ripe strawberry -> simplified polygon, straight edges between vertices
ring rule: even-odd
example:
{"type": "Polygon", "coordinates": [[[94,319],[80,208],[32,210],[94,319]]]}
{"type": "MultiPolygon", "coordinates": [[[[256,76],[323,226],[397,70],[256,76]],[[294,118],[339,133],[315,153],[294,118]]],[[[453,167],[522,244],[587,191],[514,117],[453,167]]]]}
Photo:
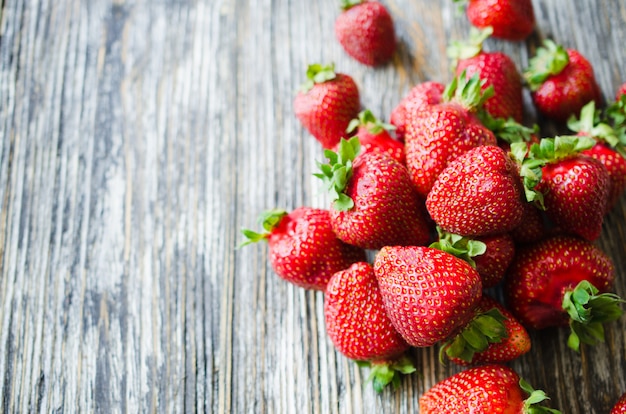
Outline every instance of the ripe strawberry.
{"type": "Polygon", "coordinates": [[[350,134],[356,131],[356,135],[359,139],[363,152],[376,150],[385,152],[402,164],[405,164],[404,145],[400,142],[394,139],[389,132],[395,128],[393,125],[387,124],[376,118],[370,110],[367,109],[360,112],[357,118],[353,119],[349,125],[347,131],[350,134]]]}
{"type": "Polygon", "coordinates": [[[300,207],[289,213],[283,210],[270,210],[263,213],[259,219],[265,231],[260,233],[245,229],[241,231],[247,239],[241,246],[264,240],[268,242],[269,248],[270,261],[274,270],[279,277],[298,286],[309,289],[324,290],[329,280],[334,273],[347,268],[353,263],[365,260],[366,256],[364,250],[347,244],[338,239],[330,225],[330,212],[326,210],[307,207],[300,207]]]}
{"type": "Polygon", "coordinates": [[[445,354],[453,362],[459,365],[472,365],[490,363],[501,363],[511,361],[521,356],[529,351],[531,347],[531,341],[527,331],[521,323],[503,306],[493,298],[483,295],[476,309],[477,314],[480,315],[487,313],[495,309],[499,312],[498,318],[502,321],[504,328],[501,341],[490,343],[485,350],[471,354],[467,353],[459,355],[457,349],[463,349],[464,343],[458,343],[466,340],[463,335],[457,335],[454,340],[441,347],[440,358],[445,354]]]}
{"type": "Polygon", "coordinates": [[[618,307],[621,300],[615,295],[607,293],[611,288],[614,280],[614,266],[610,258],[596,246],[587,241],[569,236],[553,236],[538,243],[519,248],[515,258],[508,272],[505,284],[505,291],[509,307],[515,316],[527,327],[538,329],[569,324],[572,331],[568,345],[577,351],[580,342],[592,344],[603,340],[603,323],[617,319],[623,311],[618,307]]]}
{"type": "Polygon", "coordinates": [[[400,380],[399,373],[407,374],[415,371],[415,367],[409,358],[404,355],[409,346],[394,328],[386,313],[373,269],[369,262],[354,263],[350,268],[335,273],[328,283],[325,294],[324,311],[327,334],[337,350],[347,357],[363,363],[369,363],[372,369],[370,377],[373,381],[374,388],[379,392],[390,382],[396,385],[400,380]]]}
{"type": "Polygon", "coordinates": [[[543,211],[539,210],[533,203],[523,203],[522,219],[519,225],[509,233],[516,244],[523,244],[536,242],[546,237],[549,231],[547,220],[543,211]]]}
{"type": "Polygon", "coordinates": [[[387,154],[376,151],[359,154],[360,148],[358,136],[347,141],[342,139],[338,153],[328,150],[324,153],[329,160],[329,164],[320,164],[321,173],[315,175],[324,181],[332,195],[333,207],[331,211],[331,225],[338,237],[345,242],[366,249],[379,249],[387,245],[422,245],[428,242],[430,230],[429,224],[426,220],[423,204],[412,185],[406,168],[387,154]]]}
{"type": "Polygon", "coordinates": [[[541,414],[545,413],[560,414],[560,411],[537,405],[549,399],[543,391],[535,390],[512,369],[504,365],[492,364],[473,368],[458,373],[441,381],[435,385],[419,398],[419,409],[421,414],[482,414],[505,413],[541,414]]]}
{"type": "Polygon", "coordinates": [[[423,108],[423,110],[415,111],[406,125],[405,150],[407,165],[412,180],[419,194],[425,198],[438,176],[447,164],[470,149],[482,145],[496,145],[497,141],[493,133],[481,123],[479,119],[474,113],[493,92],[492,87],[481,93],[481,81],[477,75],[468,80],[463,75],[454,79],[446,88],[443,95],[443,102],[423,108]]]}
{"type": "Polygon", "coordinates": [[[535,25],[535,20],[534,11],[531,0],[453,0],[458,3],[468,3],[466,10],[467,17],[471,24],[477,28],[484,29],[489,27],[493,27],[493,36],[502,39],[514,41],[519,41],[525,39],[533,32],[535,25]]]}
{"type": "Polygon", "coordinates": [[[404,142],[406,125],[413,112],[420,110],[425,107],[440,103],[445,87],[443,84],[433,81],[427,81],[418,84],[409,90],[408,94],[404,96],[392,111],[390,117],[390,123],[396,127],[396,137],[399,141],[404,142]]]}
{"type": "Polygon", "coordinates": [[[626,392],[621,395],[621,396],[612,408],[609,414],[626,414],[626,392]]]}
{"type": "Polygon", "coordinates": [[[411,346],[426,347],[448,339],[467,326],[475,315],[474,310],[480,300],[482,289],[479,275],[467,262],[441,250],[420,246],[385,246],[375,256],[374,269],[387,313],[396,329],[411,346]]]}
{"type": "Polygon", "coordinates": [[[583,107],[579,119],[573,117],[568,120],[568,127],[580,136],[587,136],[595,139],[596,143],[592,148],[582,151],[582,154],[589,156],[596,159],[602,163],[607,170],[609,177],[609,192],[606,210],[607,212],[615,206],[622,193],[626,190],[626,149],[624,145],[620,140],[620,133],[605,122],[601,122],[599,111],[595,111],[595,101],[591,101],[583,107]]]}
{"type": "Polygon", "coordinates": [[[324,148],[333,148],[341,138],[346,136],[346,130],[351,120],[358,116],[360,108],[360,99],[358,87],[352,78],[348,75],[334,72],[334,65],[324,66],[314,63],[307,68],[307,80],[303,85],[294,100],[294,110],[297,117],[305,128],[321,143],[324,148]]]}
{"type": "Polygon", "coordinates": [[[335,36],[347,54],[361,63],[370,66],[377,66],[386,63],[392,58],[396,48],[396,40],[393,19],[385,7],[379,1],[359,0],[342,0],[342,10],[335,22],[335,36]]]}
{"type": "Polygon", "coordinates": [[[589,240],[596,240],[600,235],[608,197],[610,179],[607,171],[600,161],[579,152],[591,148],[596,140],[582,136],[562,136],[554,138],[543,138],[539,144],[533,144],[530,148],[530,154],[524,158],[528,147],[523,144],[512,144],[512,152],[517,161],[522,160],[520,173],[524,180],[527,200],[532,201],[534,196],[544,206],[547,217],[557,226],[573,234],[589,240]]]}
{"type": "Polygon", "coordinates": [[[445,251],[458,257],[466,261],[475,268],[480,275],[483,289],[492,287],[498,284],[502,279],[515,254],[515,246],[512,237],[506,233],[496,235],[470,238],[456,234],[447,232],[437,226],[438,241],[431,244],[429,247],[445,251]]]}
{"type": "Polygon", "coordinates": [[[492,28],[488,28],[482,31],[472,30],[467,42],[452,42],[448,49],[448,56],[453,59],[453,66],[458,77],[464,72],[468,78],[477,73],[483,81],[482,88],[484,92],[490,85],[494,90],[494,95],[484,102],[484,108],[492,117],[508,119],[512,118],[518,122],[522,122],[523,114],[522,77],[512,59],[501,51],[487,52],[483,50],[483,43],[493,32],[492,28]]]}
{"type": "Polygon", "coordinates": [[[615,101],[619,101],[620,100],[622,96],[626,95],[626,83],[625,83],[621,85],[620,86],[617,91],[615,97],[615,101]]]}
{"type": "Polygon", "coordinates": [[[426,199],[426,207],[432,218],[440,227],[449,232],[467,236],[481,236],[498,234],[507,232],[518,226],[522,218],[522,188],[516,165],[500,147],[490,145],[473,148],[449,163],[439,175],[426,199]]]}
{"type": "Polygon", "coordinates": [[[584,105],[593,100],[598,104],[602,103],[601,91],[596,81],[592,66],[586,58],[575,49],[566,49],[550,40],[544,40],[544,46],[537,49],[536,54],[530,61],[524,76],[532,92],[532,99],[537,109],[545,116],[559,122],[565,122],[569,116],[578,114],[584,105]]]}

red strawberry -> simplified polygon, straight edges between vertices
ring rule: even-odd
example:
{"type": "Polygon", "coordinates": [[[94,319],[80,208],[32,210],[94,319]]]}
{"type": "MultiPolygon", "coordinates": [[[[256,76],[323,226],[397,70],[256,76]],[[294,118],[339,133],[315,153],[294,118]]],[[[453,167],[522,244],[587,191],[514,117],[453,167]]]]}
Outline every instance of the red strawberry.
{"type": "Polygon", "coordinates": [[[324,290],[329,280],[334,273],[347,268],[353,263],[365,260],[366,256],[364,250],[347,244],[338,239],[330,226],[330,214],[328,210],[305,207],[300,207],[289,213],[282,210],[270,210],[265,212],[259,217],[266,232],[260,233],[245,229],[241,231],[247,239],[242,245],[264,240],[268,242],[269,248],[270,261],[274,270],[279,277],[300,287],[320,290],[324,290]]]}
{"type": "Polygon", "coordinates": [[[404,145],[400,142],[394,139],[389,132],[395,128],[393,125],[387,124],[376,118],[370,110],[368,109],[360,112],[357,118],[353,119],[348,127],[347,132],[351,133],[355,131],[364,152],[376,150],[377,151],[383,151],[402,164],[405,164],[404,145]]]}
{"type": "Polygon", "coordinates": [[[615,404],[611,410],[609,414],[626,414],[626,392],[621,395],[621,396],[615,404]]]}
{"type": "Polygon", "coordinates": [[[426,207],[432,218],[440,227],[449,232],[467,236],[482,236],[508,232],[518,226],[522,218],[522,188],[516,165],[499,146],[480,146],[471,149],[454,160],[440,173],[426,199],[426,207]]]}
{"type": "Polygon", "coordinates": [[[538,243],[520,248],[508,272],[505,284],[505,291],[510,309],[525,326],[536,329],[570,324],[572,331],[569,342],[570,347],[577,350],[580,342],[592,344],[603,340],[603,323],[617,319],[623,313],[619,307],[620,298],[608,292],[614,281],[614,266],[610,258],[595,245],[581,239],[568,236],[553,236],[538,243]]]}
{"type": "Polygon", "coordinates": [[[466,340],[462,335],[457,335],[454,340],[448,343],[441,348],[441,356],[446,353],[452,362],[461,365],[470,365],[505,362],[511,361],[521,356],[529,351],[531,346],[531,341],[527,331],[524,327],[507,309],[494,299],[483,295],[476,309],[477,314],[480,315],[490,312],[494,309],[499,312],[499,316],[504,326],[504,333],[501,341],[490,343],[488,347],[483,351],[471,354],[463,354],[457,355],[456,349],[462,349],[464,344],[457,342],[466,340]]]}
{"type": "Polygon", "coordinates": [[[338,153],[327,150],[325,154],[329,160],[329,164],[320,164],[321,173],[315,175],[324,181],[333,197],[333,207],[331,211],[331,225],[338,237],[347,243],[367,249],[379,249],[387,245],[422,245],[428,242],[430,230],[424,211],[423,204],[412,185],[406,168],[387,154],[376,151],[359,154],[360,148],[358,137],[341,141],[338,153]]]}
{"type": "Polygon", "coordinates": [[[420,246],[386,246],[379,251],[374,262],[374,268],[387,313],[396,329],[410,345],[418,347],[427,347],[454,336],[470,322],[475,315],[474,310],[480,300],[482,288],[479,275],[467,262],[441,250],[420,246]]]}
{"type": "Polygon", "coordinates": [[[481,82],[477,75],[468,80],[463,75],[453,80],[447,87],[444,93],[442,103],[429,106],[420,110],[414,111],[406,127],[405,148],[407,166],[413,182],[419,194],[425,198],[438,176],[447,164],[470,149],[482,145],[496,145],[497,141],[493,133],[481,123],[479,119],[474,113],[491,94],[494,90],[490,87],[485,93],[481,93],[481,82]]]}
{"type": "Polygon", "coordinates": [[[560,414],[560,411],[537,405],[548,398],[543,391],[535,390],[512,369],[503,365],[492,364],[468,369],[453,375],[436,384],[419,398],[419,409],[421,414],[456,414],[533,413],[540,414],[545,413],[560,414]]]}
{"type": "Polygon", "coordinates": [[[307,80],[294,100],[294,110],[297,117],[305,128],[321,143],[324,148],[333,148],[341,138],[346,136],[346,130],[351,120],[359,115],[360,107],[360,99],[357,85],[349,75],[334,72],[334,65],[324,66],[314,63],[307,68],[307,80]]]}
{"type": "Polygon", "coordinates": [[[520,123],[523,117],[522,77],[513,60],[507,55],[501,51],[489,52],[483,51],[482,45],[492,32],[491,27],[480,32],[473,29],[467,42],[453,42],[448,49],[448,56],[453,59],[456,75],[460,76],[464,71],[468,78],[477,73],[483,81],[482,88],[484,92],[490,85],[494,90],[494,95],[484,102],[484,109],[493,117],[507,119],[511,118],[520,123]]]}
{"type": "Polygon", "coordinates": [[[426,81],[413,87],[408,93],[396,106],[392,111],[390,117],[390,123],[396,127],[396,138],[404,143],[405,128],[411,114],[415,111],[431,105],[437,104],[441,102],[442,97],[445,87],[443,84],[432,81],[426,81]]]}
{"type": "Polygon", "coordinates": [[[624,145],[620,140],[620,132],[604,122],[601,122],[599,111],[595,111],[595,101],[591,101],[583,107],[579,119],[573,117],[568,120],[568,127],[580,136],[587,136],[595,139],[597,142],[592,148],[582,151],[582,154],[589,156],[596,159],[602,163],[607,170],[609,177],[609,192],[606,211],[611,210],[616,204],[621,195],[626,189],[626,149],[624,145]]]}
{"type": "Polygon", "coordinates": [[[523,203],[522,219],[519,225],[509,233],[516,244],[523,244],[536,242],[546,237],[548,233],[548,224],[546,223],[547,219],[542,211],[533,204],[531,203],[523,203]]]}
{"type": "Polygon", "coordinates": [[[499,38],[507,40],[516,41],[522,40],[526,38],[533,32],[535,25],[535,20],[534,11],[531,0],[454,0],[460,3],[468,2],[466,13],[468,19],[473,26],[483,29],[489,27],[493,27],[493,36],[499,38]]]}
{"type": "Polygon", "coordinates": [[[550,40],[544,40],[544,46],[537,49],[535,57],[530,60],[530,64],[524,75],[532,93],[533,102],[540,113],[547,117],[560,122],[566,121],[568,117],[579,113],[584,105],[593,100],[599,105],[602,101],[601,92],[595,78],[593,68],[589,61],[575,49],[566,49],[550,40]]]}
{"type": "Polygon", "coordinates": [[[385,7],[379,1],[357,0],[342,0],[342,10],[335,22],[335,36],[348,55],[365,65],[374,66],[381,65],[388,62],[392,58],[396,48],[396,40],[393,19],[385,7]]]}
{"type": "MultiPolygon", "coordinates": [[[[588,240],[596,240],[600,235],[608,197],[610,179],[607,171],[600,161],[579,153],[593,146],[596,141],[591,138],[582,136],[574,137],[563,136],[554,138],[543,138],[539,144],[533,144],[530,149],[530,153],[522,163],[520,173],[524,179],[527,200],[533,201],[533,197],[538,197],[539,202],[544,204],[547,217],[558,227],[588,240]]],[[[523,160],[527,147],[523,144],[512,144],[512,151],[516,160],[523,160]]]]}
{"type": "Polygon", "coordinates": [[[399,374],[414,372],[415,368],[409,358],[403,355],[409,346],[394,328],[386,313],[373,269],[369,263],[361,262],[354,264],[348,269],[335,273],[328,283],[325,294],[324,311],[327,332],[336,349],[347,357],[362,362],[369,362],[372,368],[371,377],[375,389],[380,392],[390,382],[397,384],[399,380],[399,374]]]}

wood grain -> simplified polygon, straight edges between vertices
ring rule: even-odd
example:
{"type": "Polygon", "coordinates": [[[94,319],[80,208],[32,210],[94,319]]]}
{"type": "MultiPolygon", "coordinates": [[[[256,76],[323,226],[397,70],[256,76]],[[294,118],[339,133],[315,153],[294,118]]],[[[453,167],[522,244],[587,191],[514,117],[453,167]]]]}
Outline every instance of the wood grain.
{"type": "MultiPolygon", "coordinates": [[[[415,350],[419,374],[405,378],[400,389],[376,395],[365,381],[368,373],[335,351],[325,335],[322,293],[300,290],[278,279],[269,265],[265,245],[238,249],[240,227],[254,227],[258,213],[267,208],[329,205],[312,173],[322,156],[320,147],[297,122],[290,106],[309,62],[335,62],[337,69],[354,77],[360,87],[362,104],[384,119],[411,85],[426,80],[449,81],[451,72],[444,51],[449,40],[465,36],[470,26],[450,2],[386,0],[394,16],[401,47],[392,65],[374,70],[348,59],[334,39],[333,24],[339,8],[335,1],[231,0],[3,0],[0,21],[0,412],[241,412],[300,413],[418,412],[417,398],[435,382],[460,369],[439,365],[435,349],[415,350]]],[[[530,354],[512,364],[532,385],[545,389],[563,413],[606,413],[626,387],[626,318],[608,327],[607,343],[575,354],[565,347],[566,331],[533,332],[534,345],[530,354]]],[[[611,0],[535,0],[538,32],[525,44],[489,40],[486,48],[505,50],[522,69],[541,39],[548,36],[567,46],[578,48],[593,64],[604,96],[612,98],[618,85],[626,81],[626,2],[611,0]]],[[[599,245],[616,260],[618,293],[626,296],[626,199],[607,216],[599,245]]],[[[546,131],[558,130],[554,125],[542,124],[546,131]]],[[[537,120],[529,107],[529,123],[537,120]]]]}

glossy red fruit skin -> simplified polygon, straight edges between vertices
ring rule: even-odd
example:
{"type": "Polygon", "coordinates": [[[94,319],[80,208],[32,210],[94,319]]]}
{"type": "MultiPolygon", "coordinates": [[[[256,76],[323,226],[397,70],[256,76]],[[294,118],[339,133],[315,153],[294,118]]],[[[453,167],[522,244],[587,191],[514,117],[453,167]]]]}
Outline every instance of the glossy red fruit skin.
{"type": "Polygon", "coordinates": [[[621,395],[621,396],[612,408],[610,412],[610,414],[626,414],[626,392],[621,395]]]}
{"type": "Polygon", "coordinates": [[[476,265],[476,269],[481,277],[483,288],[488,288],[496,286],[503,280],[505,273],[512,261],[515,255],[515,244],[512,237],[507,233],[495,235],[479,237],[475,239],[486,244],[486,252],[473,258],[476,265]]]}
{"type": "Polygon", "coordinates": [[[461,74],[465,71],[468,79],[477,73],[485,82],[482,86],[482,91],[486,90],[489,86],[493,86],[494,90],[494,96],[486,100],[483,107],[494,117],[507,119],[512,118],[521,124],[523,117],[523,98],[522,93],[523,89],[522,78],[514,62],[509,56],[502,52],[482,52],[471,58],[459,60],[456,69],[457,76],[461,74]]]}
{"type": "Polygon", "coordinates": [[[504,324],[506,332],[506,337],[500,342],[491,344],[484,351],[474,354],[472,361],[468,362],[458,358],[451,358],[451,361],[459,365],[465,366],[494,363],[504,363],[518,358],[530,351],[531,345],[531,340],[527,331],[521,323],[501,304],[489,296],[483,295],[476,309],[476,313],[486,312],[494,308],[498,309],[505,318],[504,324]]]}
{"type": "Polygon", "coordinates": [[[619,101],[620,100],[622,95],[626,95],[626,83],[623,83],[618,89],[615,96],[615,101],[619,101]]]}
{"type": "Polygon", "coordinates": [[[544,194],[545,211],[547,216],[557,226],[570,233],[590,241],[594,241],[600,236],[608,199],[610,180],[608,172],[601,162],[588,156],[578,154],[578,155],[542,167],[542,177],[536,189],[544,194]]]}
{"type": "Polygon", "coordinates": [[[410,89],[406,96],[405,95],[392,111],[390,117],[390,123],[396,127],[395,133],[398,140],[404,142],[405,131],[408,120],[412,113],[428,106],[441,103],[442,95],[446,85],[433,81],[427,81],[416,85],[410,89]]]}
{"type": "Polygon", "coordinates": [[[308,289],[323,290],[334,273],[347,268],[353,263],[366,260],[365,250],[346,244],[337,238],[330,224],[330,214],[328,210],[305,207],[301,207],[294,210],[282,218],[277,227],[273,229],[268,238],[270,261],[274,270],[279,277],[300,287],[308,289]]]}
{"type": "Polygon", "coordinates": [[[519,175],[516,165],[500,147],[494,145],[473,147],[448,164],[435,181],[426,199],[426,207],[431,217],[440,227],[449,232],[465,236],[481,236],[505,233],[518,226],[522,218],[522,198],[519,175]]]}
{"type": "Polygon", "coordinates": [[[599,107],[602,102],[601,92],[596,80],[592,65],[584,56],[574,49],[567,49],[569,62],[559,74],[550,76],[536,91],[532,93],[533,102],[540,113],[549,118],[559,122],[565,122],[570,116],[579,114],[583,106],[593,100],[599,107]]]}
{"type": "Polygon", "coordinates": [[[395,329],[388,317],[385,310],[372,265],[366,262],[360,262],[354,264],[348,269],[335,273],[328,283],[325,293],[324,310],[326,329],[328,335],[337,350],[349,358],[359,361],[371,361],[382,360],[396,357],[407,350],[409,346],[395,329]]]}
{"type": "Polygon", "coordinates": [[[492,364],[471,368],[453,375],[437,383],[419,398],[420,414],[433,414],[452,413],[457,414],[522,413],[523,403],[523,392],[519,385],[520,377],[514,370],[504,365],[492,364]]]}
{"type": "Polygon", "coordinates": [[[385,7],[377,1],[365,1],[340,13],[335,22],[335,34],[336,38],[348,55],[364,65],[377,66],[388,62],[392,58],[396,48],[396,40],[393,19],[385,7]]]}
{"type": "Polygon", "coordinates": [[[514,41],[519,41],[525,39],[533,32],[535,25],[535,20],[534,11],[531,0],[470,0],[466,10],[466,14],[470,22],[475,26],[479,28],[485,28],[489,26],[493,28],[493,37],[514,41]]]}
{"type": "Polygon", "coordinates": [[[377,250],[387,245],[425,245],[430,238],[430,225],[427,221],[422,201],[413,187],[405,167],[385,153],[375,151],[361,153],[354,161],[352,177],[350,178],[344,191],[354,202],[354,207],[346,211],[341,211],[331,208],[331,225],[338,237],[345,242],[366,249],[377,250]]]}
{"type": "Polygon", "coordinates": [[[596,246],[585,240],[569,236],[554,236],[537,243],[518,248],[515,258],[509,269],[505,282],[505,292],[509,309],[526,327],[537,329],[558,326],[566,326],[569,322],[569,316],[562,308],[563,295],[568,290],[573,289],[581,280],[587,280],[602,293],[609,291],[613,285],[615,269],[612,260],[596,246]]]}
{"type": "Polygon", "coordinates": [[[357,117],[361,107],[358,87],[353,78],[345,74],[337,73],[334,79],[321,83],[316,84],[307,92],[299,92],[294,99],[294,111],[296,116],[302,124],[321,144],[323,148],[330,149],[336,146],[342,137],[346,137],[346,130],[351,120],[357,117]]]}
{"type": "Polygon", "coordinates": [[[423,110],[414,111],[410,120],[407,124],[407,132],[405,138],[405,151],[407,167],[419,195],[426,198],[438,176],[448,164],[462,154],[475,147],[483,145],[497,145],[497,140],[493,133],[485,127],[476,116],[459,104],[454,102],[450,102],[429,106],[423,110]]]}
{"type": "Polygon", "coordinates": [[[547,219],[539,208],[532,203],[527,202],[523,204],[522,219],[519,225],[510,232],[510,234],[516,244],[522,244],[533,243],[541,240],[547,236],[549,232],[548,224],[546,223],[547,219]]]}
{"type": "Polygon", "coordinates": [[[374,262],[374,270],[388,315],[396,329],[411,346],[420,347],[431,346],[450,337],[467,324],[474,314],[474,310],[482,294],[482,287],[479,275],[468,263],[448,253],[439,250],[421,246],[386,246],[379,251],[374,262]]]}
{"type": "Polygon", "coordinates": [[[582,152],[582,154],[589,156],[601,162],[607,170],[609,177],[609,193],[606,208],[607,213],[616,205],[619,199],[626,189],[626,159],[615,150],[608,145],[602,142],[598,142],[591,148],[582,152]]]}
{"type": "Polygon", "coordinates": [[[403,143],[394,139],[388,131],[384,130],[376,134],[371,133],[366,126],[360,126],[357,130],[356,136],[358,136],[362,148],[362,152],[375,151],[381,151],[389,155],[401,164],[405,165],[406,161],[404,147],[403,143]]]}

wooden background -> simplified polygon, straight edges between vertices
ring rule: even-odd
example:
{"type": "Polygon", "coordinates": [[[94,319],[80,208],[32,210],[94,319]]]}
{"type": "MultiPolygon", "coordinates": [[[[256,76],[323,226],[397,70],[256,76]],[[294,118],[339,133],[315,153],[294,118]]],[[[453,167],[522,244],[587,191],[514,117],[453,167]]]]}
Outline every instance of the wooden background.
{"type": "MultiPolygon", "coordinates": [[[[417,413],[417,397],[434,383],[459,369],[439,365],[434,348],[414,352],[420,373],[405,378],[400,389],[377,395],[364,381],[368,373],[334,351],[324,332],[323,294],[301,290],[279,280],[269,266],[264,244],[237,250],[241,227],[256,227],[256,217],[263,209],[329,205],[313,172],[316,160],[323,160],[321,148],[302,128],[292,112],[292,101],[309,62],[336,63],[337,70],[352,75],[360,87],[363,105],[384,119],[411,85],[425,80],[450,81],[450,69],[444,52],[448,41],[462,38],[470,28],[463,15],[457,15],[451,0],[387,0],[401,45],[394,63],[379,69],[366,68],[345,56],[333,36],[338,0],[1,0],[0,49],[0,412],[135,412],[304,413],[417,413]]],[[[534,331],[532,352],[511,365],[534,386],[545,389],[563,413],[606,413],[626,387],[626,317],[608,328],[607,343],[575,354],[566,347],[566,330],[534,331]]],[[[602,90],[609,98],[626,78],[626,0],[535,0],[538,31],[526,44],[489,40],[487,50],[505,50],[523,68],[541,38],[550,37],[567,46],[578,48],[593,63],[602,90]]],[[[618,276],[616,291],[626,297],[626,197],[606,219],[600,244],[615,260],[618,276]]],[[[544,124],[545,136],[556,129],[544,124]]]]}

